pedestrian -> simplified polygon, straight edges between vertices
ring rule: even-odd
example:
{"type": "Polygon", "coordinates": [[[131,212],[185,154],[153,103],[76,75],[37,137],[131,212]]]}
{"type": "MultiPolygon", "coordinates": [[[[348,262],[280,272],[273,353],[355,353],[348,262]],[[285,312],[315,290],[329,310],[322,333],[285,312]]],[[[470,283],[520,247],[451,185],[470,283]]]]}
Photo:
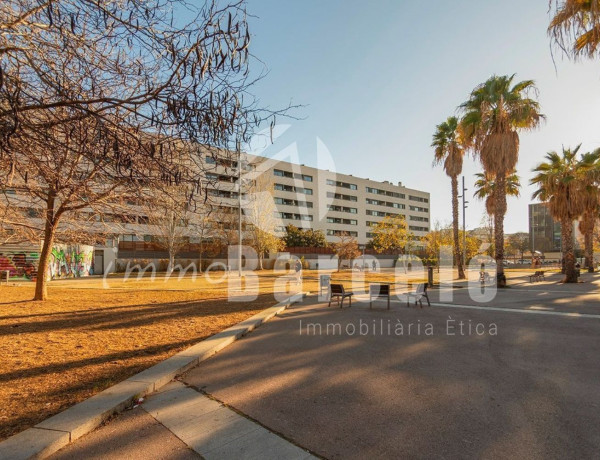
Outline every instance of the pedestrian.
{"type": "Polygon", "coordinates": [[[372,263],[372,270],[375,271],[377,270],[377,264],[375,260],[373,260],[372,263]]]}
{"type": "Polygon", "coordinates": [[[295,268],[296,280],[297,285],[300,285],[301,279],[302,264],[300,260],[297,260],[295,264],[295,268]]]}

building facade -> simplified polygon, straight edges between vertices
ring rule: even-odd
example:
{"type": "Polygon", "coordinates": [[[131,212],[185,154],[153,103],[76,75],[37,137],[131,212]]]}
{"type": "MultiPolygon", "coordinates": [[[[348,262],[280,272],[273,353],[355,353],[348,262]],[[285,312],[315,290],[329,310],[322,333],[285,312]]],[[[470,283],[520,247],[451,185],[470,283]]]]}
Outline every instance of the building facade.
{"type": "MultiPolygon", "coordinates": [[[[533,253],[536,251],[543,253],[547,257],[560,259],[562,250],[562,244],[561,227],[560,222],[555,221],[551,215],[546,203],[534,203],[529,205],[529,229],[530,249],[533,253]]],[[[573,222],[573,234],[575,249],[579,248],[578,241],[581,235],[578,228],[578,221],[573,222]]]]}
{"type": "MultiPolygon", "coordinates": [[[[387,216],[404,216],[409,230],[417,240],[430,230],[430,196],[428,192],[405,187],[401,183],[381,182],[303,165],[287,161],[245,154],[238,156],[231,152],[200,152],[197,164],[204,178],[202,188],[207,196],[203,206],[211,212],[194,211],[178,236],[186,241],[178,252],[178,259],[197,259],[203,252],[203,242],[219,238],[229,244],[237,244],[240,203],[242,208],[242,223],[248,213],[249,194],[256,192],[255,183],[268,184],[265,196],[274,201],[270,212],[274,212],[277,223],[274,229],[277,236],[283,236],[287,225],[324,231],[327,241],[336,242],[343,233],[355,238],[360,245],[365,245],[372,237],[372,227],[387,216]],[[201,222],[208,213],[207,223],[201,222]],[[241,158],[241,172],[238,167],[241,158]]],[[[100,213],[83,209],[74,218],[77,222],[77,228],[89,235],[88,240],[94,247],[93,274],[100,274],[118,269],[118,261],[137,259],[151,260],[164,259],[169,256],[159,242],[161,230],[151,216],[152,210],[136,197],[120,196],[113,200],[112,207],[100,213]]],[[[4,197],[11,197],[10,204],[21,208],[38,227],[42,225],[40,209],[26,196],[20,197],[18,190],[4,190],[4,197]]]]}
{"type": "Polygon", "coordinates": [[[271,176],[274,190],[273,195],[281,225],[278,230],[282,232],[287,225],[323,231],[328,241],[335,242],[341,234],[345,233],[356,238],[359,244],[366,244],[372,237],[372,227],[387,216],[401,216],[405,218],[409,230],[417,239],[423,236],[430,230],[430,196],[428,192],[405,187],[399,182],[395,184],[389,181],[382,182],[296,164],[289,162],[248,156],[248,160],[257,175],[264,174],[271,176]]]}

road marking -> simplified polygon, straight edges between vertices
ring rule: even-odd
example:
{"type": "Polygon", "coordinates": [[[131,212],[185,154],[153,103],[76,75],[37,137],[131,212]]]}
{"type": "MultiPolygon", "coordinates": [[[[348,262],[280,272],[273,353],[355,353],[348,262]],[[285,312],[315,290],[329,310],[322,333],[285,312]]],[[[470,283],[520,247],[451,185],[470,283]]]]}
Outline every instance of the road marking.
{"type": "Polygon", "coordinates": [[[546,315],[579,318],[587,318],[600,319],[600,315],[589,314],[552,311],[528,309],[519,309],[509,308],[493,307],[470,305],[465,305],[441,303],[436,303],[432,302],[431,305],[438,307],[444,307],[464,309],[485,310],[518,313],[531,314],[546,315]]]}

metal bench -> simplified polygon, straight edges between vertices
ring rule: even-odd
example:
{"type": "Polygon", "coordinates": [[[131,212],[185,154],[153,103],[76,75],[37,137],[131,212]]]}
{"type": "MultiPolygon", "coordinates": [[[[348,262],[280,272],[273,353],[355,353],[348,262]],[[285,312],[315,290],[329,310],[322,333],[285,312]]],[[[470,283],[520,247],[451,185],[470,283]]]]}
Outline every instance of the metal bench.
{"type": "Polygon", "coordinates": [[[544,271],[536,271],[534,274],[530,275],[529,276],[530,282],[534,282],[542,280],[545,280],[544,271]]]}
{"type": "Polygon", "coordinates": [[[427,283],[421,283],[417,285],[416,290],[412,292],[406,293],[407,299],[407,307],[410,307],[410,299],[413,298],[415,299],[415,306],[419,302],[421,308],[423,307],[422,300],[423,297],[426,298],[429,307],[431,304],[427,292],[427,283]]]}
{"type": "Polygon", "coordinates": [[[390,284],[374,283],[375,284],[370,284],[369,289],[370,304],[370,308],[372,308],[373,300],[375,299],[382,298],[387,299],[387,309],[390,310],[390,284]]]}
{"type": "Polygon", "coordinates": [[[344,298],[349,297],[349,305],[351,308],[351,302],[353,294],[352,292],[346,292],[342,284],[330,284],[330,297],[328,306],[329,308],[334,297],[337,297],[338,304],[342,309],[343,305],[344,298]]]}

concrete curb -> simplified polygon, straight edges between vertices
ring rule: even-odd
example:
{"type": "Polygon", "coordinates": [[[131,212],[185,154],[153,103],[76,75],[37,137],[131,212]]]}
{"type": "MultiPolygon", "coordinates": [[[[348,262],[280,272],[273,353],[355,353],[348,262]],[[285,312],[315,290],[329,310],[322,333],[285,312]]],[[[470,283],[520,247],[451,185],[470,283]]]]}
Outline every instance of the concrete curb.
{"type": "Polygon", "coordinates": [[[302,300],[309,293],[298,293],[221,332],[214,335],[152,367],[143,371],[60,413],[45,420],[37,425],[0,442],[0,460],[7,459],[16,460],[47,457],[78,438],[92,431],[111,416],[122,411],[136,399],[157,390],[181,374],[205,360],[289,307],[289,306],[302,300]]]}

